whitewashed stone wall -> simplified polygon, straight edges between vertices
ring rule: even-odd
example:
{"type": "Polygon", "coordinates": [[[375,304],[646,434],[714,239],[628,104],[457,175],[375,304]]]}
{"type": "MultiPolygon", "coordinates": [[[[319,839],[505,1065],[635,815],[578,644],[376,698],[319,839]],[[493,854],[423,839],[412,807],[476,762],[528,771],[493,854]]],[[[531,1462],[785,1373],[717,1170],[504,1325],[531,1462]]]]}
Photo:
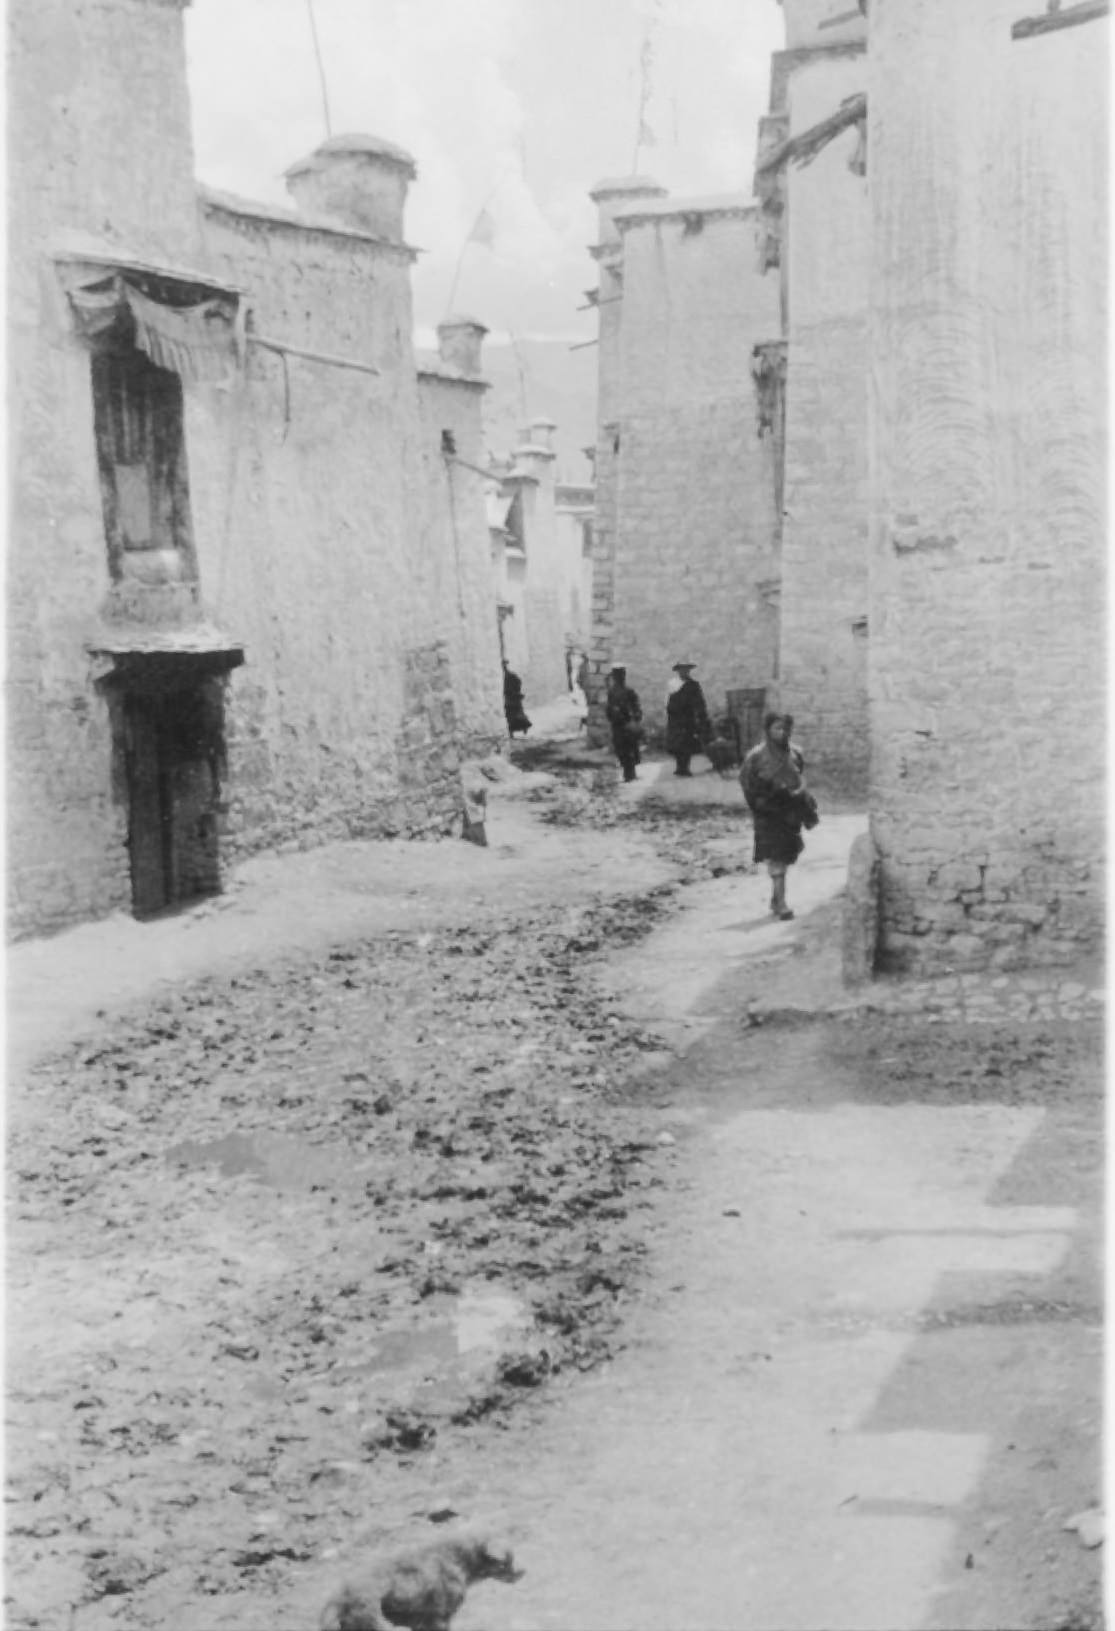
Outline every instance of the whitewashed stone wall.
{"type": "MultiPolygon", "coordinates": [[[[9,926],[16,935],[51,928],[130,905],[127,792],[107,699],[88,649],[111,589],[93,427],[89,350],[75,337],[52,255],[67,246],[215,276],[244,289],[259,332],[296,346],[370,361],[378,376],[288,357],[250,346],[245,377],[228,389],[185,383],[185,438],[201,604],[247,654],[227,684],[223,856],[362,833],[447,831],[460,811],[460,743],[500,720],[486,520],[481,509],[456,541],[444,515],[444,464],[428,443],[450,405],[422,414],[411,338],[410,259],[399,229],[408,163],[371,175],[369,159],[389,149],[368,140],[340,153],[330,218],[209,197],[200,210],[193,169],[181,9],[175,0],[13,0],[9,7],[11,212],[8,330],[12,484],[8,590],[7,782],[9,926]],[[457,611],[456,557],[457,543],[466,555],[457,611]],[[362,211],[363,231],[342,219],[346,209],[362,211]]],[[[475,413],[458,399],[472,388],[452,384],[462,448],[472,448],[475,413]]]]}
{"type": "Polygon", "coordinates": [[[419,373],[422,443],[422,478],[429,511],[424,545],[430,595],[448,651],[462,748],[468,754],[482,754],[505,737],[496,600],[483,478],[484,437],[481,406],[484,381],[458,378],[445,366],[430,365],[419,373]],[[442,454],[442,432],[449,430],[462,463],[447,462],[442,454]]]}
{"type": "Polygon", "coordinates": [[[1014,0],[888,0],[872,10],[869,151],[872,206],[870,547],[872,827],[881,860],[883,953],[888,967],[924,970],[1067,960],[1099,940],[1102,910],[1106,403],[1107,24],[1094,22],[1014,43],[1009,30],[1024,9],[1014,0]]]}
{"type": "MultiPolygon", "coordinates": [[[[789,166],[785,180],[786,213],[781,266],[787,287],[786,438],[783,523],[779,700],[795,717],[795,729],[818,785],[854,796],[866,796],[868,766],[867,677],[867,302],[869,223],[866,180],[847,167],[858,141],[855,130],[838,136],[805,167],[789,166]]],[[[797,135],[834,113],[844,99],[864,89],[867,69],[863,55],[817,53],[795,69],[788,83],[789,131],[797,135]]]]}
{"type": "MultiPolygon", "coordinates": [[[[611,586],[595,557],[597,652],[628,665],[629,680],[641,696],[649,732],[662,731],[672,663],[693,660],[713,713],[724,710],[727,689],[770,685],[773,676],[777,613],[767,590],[778,572],[772,438],[760,439],[751,364],[754,345],[778,337],[778,286],[759,275],[755,251],[755,210],[743,199],[630,201],[614,213],[622,239],[622,304],[604,460],[615,460],[615,514],[599,506],[597,524],[611,529],[611,586]]],[[[598,507],[602,481],[598,455],[598,507]]]]}
{"type": "Polygon", "coordinates": [[[171,0],[94,0],[76,9],[69,0],[12,0],[7,8],[8,128],[7,394],[9,409],[9,519],[7,564],[6,787],[8,920],[15,934],[109,912],[130,901],[126,811],[112,777],[113,743],[107,702],[94,690],[92,663],[83,643],[110,586],[96,455],[89,353],[76,337],[52,256],[59,250],[93,247],[196,267],[199,250],[180,7],[171,0]]]}

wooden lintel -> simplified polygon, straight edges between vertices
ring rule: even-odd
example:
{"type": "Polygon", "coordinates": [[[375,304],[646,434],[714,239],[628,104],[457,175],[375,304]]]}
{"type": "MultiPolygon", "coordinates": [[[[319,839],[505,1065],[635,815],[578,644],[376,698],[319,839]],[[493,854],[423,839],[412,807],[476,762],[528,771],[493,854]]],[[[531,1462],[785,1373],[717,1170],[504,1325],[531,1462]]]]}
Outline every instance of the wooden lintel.
{"type": "Polygon", "coordinates": [[[1110,9],[1109,0],[1080,0],[1080,2],[1061,9],[1050,9],[1041,16],[1023,19],[1012,25],[1011,36],[1014,40],[1025,39],[1108,17],[1110,9]]]}

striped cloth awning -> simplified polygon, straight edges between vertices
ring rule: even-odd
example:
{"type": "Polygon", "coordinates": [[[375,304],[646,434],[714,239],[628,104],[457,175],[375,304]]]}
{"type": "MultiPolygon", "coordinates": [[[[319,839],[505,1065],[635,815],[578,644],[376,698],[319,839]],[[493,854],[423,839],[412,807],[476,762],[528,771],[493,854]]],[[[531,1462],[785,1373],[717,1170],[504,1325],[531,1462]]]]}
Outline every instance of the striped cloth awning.
{"type": "Polygon", "coordinates": [[[235,295],[220,295],[182,306],[143,292],[121,271],[106,276],[103,271],[96,278],[67,290],[78,332],[88,339],[106,334],[122,321],[129,322],[134,332],[134,342],[157,366],[173,371],[186,380],[201,383],[222,383],[232,379],[241,366],[243,354],[242,304],[235,295]]]}

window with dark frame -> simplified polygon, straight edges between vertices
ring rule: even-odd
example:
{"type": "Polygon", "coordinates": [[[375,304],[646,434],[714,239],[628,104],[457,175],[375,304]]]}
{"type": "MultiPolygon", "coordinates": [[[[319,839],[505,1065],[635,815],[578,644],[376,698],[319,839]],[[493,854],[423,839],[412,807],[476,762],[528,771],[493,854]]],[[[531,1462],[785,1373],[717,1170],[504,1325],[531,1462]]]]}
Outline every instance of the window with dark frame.
{"type": "Polygon", "coordinates": [[[110,573],[114,581],[133,580],[146,583],[194,581],[197,575],[192,536],[185,443],[182,381],[176,373],[158,367],[138,348],[121,346],[95,352],[91,360],[94,425],[110,573]]]}

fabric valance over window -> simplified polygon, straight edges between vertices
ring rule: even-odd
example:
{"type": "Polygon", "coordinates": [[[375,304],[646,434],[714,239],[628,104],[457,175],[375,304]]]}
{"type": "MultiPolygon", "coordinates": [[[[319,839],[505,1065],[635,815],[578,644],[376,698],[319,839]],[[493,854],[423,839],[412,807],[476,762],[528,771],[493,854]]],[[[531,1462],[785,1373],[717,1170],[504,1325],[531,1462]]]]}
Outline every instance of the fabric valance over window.
{"type": "Polygon", "coordinates": [[[236,294],[221,294],[201,299],[178,298],[179,290],[152,277],[118,271],[107,273],[102,269],[98,274],[70,285],[67,291],[77,330],[86,340],[107,337],[119,326],[130,331],[135,345],[157,366],[174,372],[187,381],[212,384],[229,381],[241,366],[244,352],[243,307],[236,294]]]}

